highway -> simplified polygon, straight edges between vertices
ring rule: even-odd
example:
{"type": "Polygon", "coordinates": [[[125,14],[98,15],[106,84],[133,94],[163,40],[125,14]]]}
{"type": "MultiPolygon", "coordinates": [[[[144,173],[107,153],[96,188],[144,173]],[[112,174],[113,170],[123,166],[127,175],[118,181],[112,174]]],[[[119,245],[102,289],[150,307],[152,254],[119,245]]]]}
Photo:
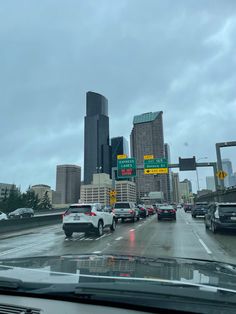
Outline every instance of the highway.
{"type": "Polygon", "coordinates": [[[66,238],[60,224],[19,231],[0,235],[0,259],[39,256],[46,256],[70,254],[81,254],[85,253],[108,254],[135,255],[161,257],[178,257],[202,259],[223,261],[230,263],[236,263],[236,232],[222,232],[215,234],[205,229],[203,218],[193,219],[190,213],[186,213],[182,210],[177,210],[177,221],[157,221],[156,215],[147,218],[134,223],[128,221],[124,223],[119,222],[116,229],[113,233],[109,230],[104,229],[104,234],[100,237],[94,235],[86,236],[82,233],[73,234],[73,238],[66,238]]]}

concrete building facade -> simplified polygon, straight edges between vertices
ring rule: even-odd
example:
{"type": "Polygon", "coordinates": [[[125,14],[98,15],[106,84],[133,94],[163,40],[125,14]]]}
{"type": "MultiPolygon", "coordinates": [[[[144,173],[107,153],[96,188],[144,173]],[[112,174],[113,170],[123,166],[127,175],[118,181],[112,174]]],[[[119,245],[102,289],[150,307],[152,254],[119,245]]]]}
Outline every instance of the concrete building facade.
{"type": "Polygon", "coordinates": [[[45,197],[45,194],[47,194],[51,203],[52,203],[52,190],[50,186],[43,184],[39,184],[31,186],[31,190],[33,190],[38,197],[40,201],[41,200],[45,197]]]}
{"type": "Polygon", "coordinates": [[[180,197],[179,180],[179,173],[177,173],[171,172],[172,179],[173,195],[172,193],[173,197],[172,195],[173,199],[172,197],[173,202],[178,203],[180,202],[180,197]]]}
{"type": "Polygon", "coordinates": [[[58,165],[57,167],[56,180],[56,192],[61,194],[61,204],[64,204],[77,203],[80,198],[81,178],[81,167],[76,165],[58,165]]]}
{"type": "MultiPolygon", "coordinates": [[[[136,158],[136,164],[143,164],[144,159],[144,155],[154,155],[154,158],[165,157],[164,139],[163,130],[163,123],[162,119],[163,111],[153,112],[145,113],[140,115],[134,116],[133,123],[133,127],[130,138],[131,146],[131,156],[136,158]]],[[[137,199],[139,200],[144,197],[148,196],[149,192],[162,191],[164,194],[165,201],[168,197],[167,178],[168,175],[164,174],[156,175],[144,175],[143,170],[137,170],[137,177],[135,178],[137,194],[137,199]]]]}
{"type": "Polygon", "coordinates": [[[125,180],[127,181],[116,181],[116,190],[117,194],[116,199],[117,197],[117,202],[127,201],[132,202],[136,202],[136,186],[134,182],[129,181],[125,180]]]}
{"type": "Polygon", "coordinates": [[[0,201],[4,199],[5,197],[9,197],[9,195],[11,190],[15,190],[16,191],[17,189],[15,184],[1,183],[0,184],[0,201]]]}

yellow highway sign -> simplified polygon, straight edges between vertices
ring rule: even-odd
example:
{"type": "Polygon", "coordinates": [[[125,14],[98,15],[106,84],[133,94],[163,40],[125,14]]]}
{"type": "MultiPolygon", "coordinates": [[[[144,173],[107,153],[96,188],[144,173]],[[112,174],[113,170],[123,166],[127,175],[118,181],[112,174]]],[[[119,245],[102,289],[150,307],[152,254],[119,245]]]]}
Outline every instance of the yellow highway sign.
{"type": "Polygon", "coordinates": [[[144,155],[144,160],[154,159],[154,155],[144,155]]]}
{"type": "Polygon", "coordinates": [[[222,170],[223,171],[219,171],[216,173],[217,177],[221,180],[225,180],[224,179],[228,174],[226,172],[222,170]]]}
{"type": "Polygon", "coordinates": [[[127,158],[127,154],[123,154],[121,155],[117,155],[117,159],[126,159],[127,158]]]}
{"type": "Polygon", "coordinates": [[[110,197],[115,197],[117,194],[118,193],[114,190],[111,190],[110,193],[110,197]]]}
{"type": "Polygon", "coordinates": [[[144,174],[168,174],[168,168],[152,168],[150,169],[144,169],[144,174]]]}

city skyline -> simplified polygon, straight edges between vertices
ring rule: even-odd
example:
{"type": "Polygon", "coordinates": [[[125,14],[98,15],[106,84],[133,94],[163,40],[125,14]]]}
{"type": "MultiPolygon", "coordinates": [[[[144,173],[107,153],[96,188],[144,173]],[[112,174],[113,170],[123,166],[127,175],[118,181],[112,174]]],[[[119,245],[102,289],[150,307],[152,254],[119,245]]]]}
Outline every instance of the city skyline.
{"type": "MultiPolygon", "coordinates": [[[[39,17],[38,4],[28,1],[28,11],[16,0],[11,7],[6,0],[1,6],[1,42],[6,52],[0,60],[0,81],[1,85],[0,102],[1,111],[0,120],[1,143],[0,156],[0,181],[15,184],[25,190],[30,185],[42,183],[55,187],[55,166],[61,163],[83,165],[85,98],[87,90],[93,90],[109,98],[110,137],[121,136],[129,138],[133,116],[147,112],[164,111],[165,140],[170,146],[172,162],[177,162],[179,156],[200,158],[206,156],[211,161],[216,161],[215,143],[235,140],[235,126],[236,112],[235,99],[234,18],[234,4],[227,6],[219,1],[212,6],[208,0],[203,7],[199,3],[194,6],[176,2],[172,2],[172,13],[167,9],[166,4],[150,0],[150,6],[144,1],[137,7],[128,1],[121,5],[117,2],[113,4],[113,10],[110,10],[109,1],[91,6],[77,2],[71,6],[59,1],[56,8],[64,14],[55,14],[55,5],[50,0],[41,4],[45,17],[45,24],[39,17]],[[98,28],[92,28],[94,36],[88,36],[88,25],[96,25],[99,20],[98,28]],[[20,49],[12,49],[13,45],[17,47],[20,39],[24,42],[20,49]],[[180,18],[176,20],[176,13],[187,12],[180,18]],[[146,11],[145,20],[141,19],[142,13],[146,11]],[[222,113],[224,122],[227,127],[222,127],[222,113]],[[27,20],[27,31],[23,22],[27,20]],[[118,17],[119,23],[114,23],[118,17]]],[[[236,169],[236,148],[222,150],[222,158],[230,158],[236,169]]],[[[212,175],[211,169],[199,169],[200,186],[205,186],[205,177],[212,175]]],[[[193,189],[196,190],[196,174],[189,172],[187,177],[193,181],[193,189]]],[[[187,175],[179,173],[181,181],[187,175]]]]}

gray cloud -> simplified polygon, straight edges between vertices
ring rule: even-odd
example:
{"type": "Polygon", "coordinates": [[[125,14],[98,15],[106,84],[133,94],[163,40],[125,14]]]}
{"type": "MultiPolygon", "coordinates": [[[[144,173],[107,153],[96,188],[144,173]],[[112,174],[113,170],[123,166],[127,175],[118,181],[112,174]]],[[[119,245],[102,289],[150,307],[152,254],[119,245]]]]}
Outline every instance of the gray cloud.
{"type": "MultiPolygon", "coordinates": [[[[85,93],[90,89],[104,94],[109,100],[110,128],[111,136],[124,135],[128,138],[132,127],[133,115],[148,111],[163,110],[165,137],[170,144],[173,161],[177,161],[178,156],[208,156],[211,161],[215,159],[215,142],[235,139],[236,103],[236,76],[235,72],[236,60],[236,45],[234,40],[236,28],[235,1],[169,1],[145,0],[113,1],[62,1],[56,0],[35,2],[14,0],[1,3],[0,10],[0,106],[1,110],[0,121],[1,142],[0,151],[0,181],[21,184],[23,188],[39,182],[55,185],[55,166],[60,163],[77,163],[83,166],[83,119],[85,112],[85,93]]],[[[235,149],[223,150],[223,156],[231,157],[236,171],[235,149]]],[[[202,179],[211,170],[201,170],[200,175],[202,179]]],[[[181,178],[186,175],[195,179],[193,174],[182,173],[181,178]]]]}

